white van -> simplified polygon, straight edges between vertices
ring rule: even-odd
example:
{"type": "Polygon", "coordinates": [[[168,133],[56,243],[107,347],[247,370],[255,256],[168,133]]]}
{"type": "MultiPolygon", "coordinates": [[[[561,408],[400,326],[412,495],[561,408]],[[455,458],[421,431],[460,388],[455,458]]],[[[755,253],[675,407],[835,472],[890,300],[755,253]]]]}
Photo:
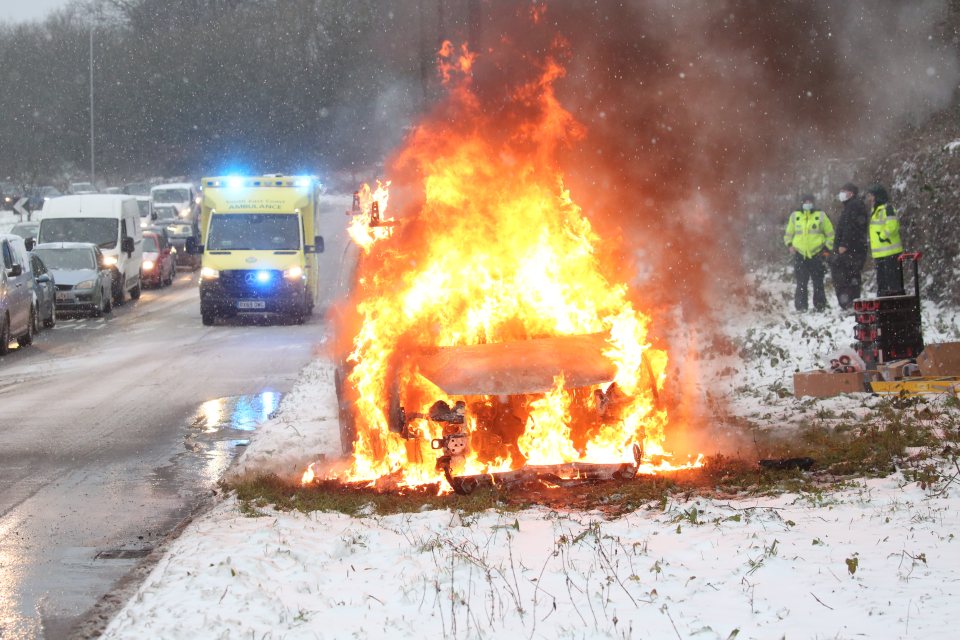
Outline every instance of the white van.
{"type": "Polygon", "coordinates": [[[142,241],[141,220],[136,198],[126,195],[89,194],[65,196],[48,201],[44,209],[37,240],[38,244],[49,242],[86,242],[97,244],[104,256],[104,263],[113,270],[113,302],[117,305],[123,304],[127,291],[135,301],[141,294],[142,241]]]}
{"type": "Polygon", "coordinates": [[[151,188],[151,200],[153,212],[157,214],[157,218],[162,220],[175,219],[187,220],[192,222],[198,218],[199,204],[199,193],[193,183],[170,183],[157,185],[151,188]]]}

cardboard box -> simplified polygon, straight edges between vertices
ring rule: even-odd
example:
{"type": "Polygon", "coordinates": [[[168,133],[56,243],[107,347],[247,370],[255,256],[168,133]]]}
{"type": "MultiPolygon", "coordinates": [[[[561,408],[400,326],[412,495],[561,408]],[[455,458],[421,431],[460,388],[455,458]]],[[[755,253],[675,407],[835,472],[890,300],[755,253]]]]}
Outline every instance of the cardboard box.
{"type": "Polygon", "coordinates": [[[810,372],[803,372],[794,374],[794,393],[797,398],[807,396],[812,397],[825,398],[847,393],[865,392],[865,376],[864,372],[842,373],[832,373],[824,371],[814,371],[810,372]]]}
{"type": "Polygon", "coordinates": [[[904,369],[914,361],[908,359],[903,359],[879,365],[878,370],[883,381],[892,382],[901,379],[905,377],[904,369]]]}
{"type": "Polygon", "coordinates": [[[923,376],[960,376],[960,342],[946,343],[927,345],[924,350],[917,359],[917,363],[923,376]]]}

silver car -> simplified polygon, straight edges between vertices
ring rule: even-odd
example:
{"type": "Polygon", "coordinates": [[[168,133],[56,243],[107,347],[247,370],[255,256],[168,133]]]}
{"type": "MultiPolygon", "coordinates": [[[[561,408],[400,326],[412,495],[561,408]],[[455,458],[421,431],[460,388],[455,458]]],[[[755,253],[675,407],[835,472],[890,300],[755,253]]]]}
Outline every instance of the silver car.
{"type": "Polygon", "coordinates": [[[41,258],[53,276],[56,283],[56,305],[58,313],[81,312],[88,312],[95,318],[112,311],[112,273],[110,268],[104,265],[102,254],[96,244],[63,242],[61,243],[43,243],[35,246],[33,252],[41,258]]]}

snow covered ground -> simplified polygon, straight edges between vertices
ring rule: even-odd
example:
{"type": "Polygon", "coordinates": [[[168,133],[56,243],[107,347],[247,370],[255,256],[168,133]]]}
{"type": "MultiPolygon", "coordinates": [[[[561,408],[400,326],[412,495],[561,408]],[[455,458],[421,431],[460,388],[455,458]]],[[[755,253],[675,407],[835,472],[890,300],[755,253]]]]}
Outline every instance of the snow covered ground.
{"type": "MultiPolygon", "coordinates": [[[[188,527],[105,631],[105,638],[342,638],[506,637],[849,638],[954,638],[953,606],[960,594],[960,485],[956,480],[922,487],[898,472],[886,478],[857,481],[829,489],[769,497],[711,498],[675,496],[612,520],[599,513],[542,509],[465,514],[443,509],[400,515],[278,512],[267,506],[254,518],[230,496],[188,527]]],[[[766,275],[748,313],[731,314],[728,343],[699,364],[727,400],[726,411],[750,423],[783,428],[823,410],[861,412],[879,400],[865,395],[822,400],[796,399],[789,394],[793,370],[815,368],[832,349],[849,344],[853,324],[836,310],[821,314],[782,314],[793,290],[789,279],[766,275]]],[[[270,471],[296,478],[306,461],[338,455],[339,441],[331,365],[321,357],[307,367],[275,418],[262,426],[232,475],[270,471]]],[[[923,309],[928,342],[958,338],[958,313],[928,305],[923,309]]],[[[939,469],[944,479],[960,472],[944,459],[939,469]]]]}

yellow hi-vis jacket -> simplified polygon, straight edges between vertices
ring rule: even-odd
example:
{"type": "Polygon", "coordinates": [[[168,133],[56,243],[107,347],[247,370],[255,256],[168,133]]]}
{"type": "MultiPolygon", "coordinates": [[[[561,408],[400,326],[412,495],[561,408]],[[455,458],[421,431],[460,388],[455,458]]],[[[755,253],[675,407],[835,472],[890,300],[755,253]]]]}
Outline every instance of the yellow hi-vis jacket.
{"type": "Polygon", "coordinates": [[[870,243],[872,257],[876,259],[896,255],[903,252],[903,248],[900,236],[900,228],[899,221],[892,206],[888,208],[887,204],[877,205],[873,210],[870,221],[870,243]]]}
{"type": "Polygon", "coordinates": [[[821,252],[825,248],[832,251],[834,239],[834,228],[829,218],[823,211],[817,210],[806,211],[802,210],[797,210],[790,215],[784,238],[784,242],[787,247],[792,246],[802,257],[811,258],[821,252]]]}

